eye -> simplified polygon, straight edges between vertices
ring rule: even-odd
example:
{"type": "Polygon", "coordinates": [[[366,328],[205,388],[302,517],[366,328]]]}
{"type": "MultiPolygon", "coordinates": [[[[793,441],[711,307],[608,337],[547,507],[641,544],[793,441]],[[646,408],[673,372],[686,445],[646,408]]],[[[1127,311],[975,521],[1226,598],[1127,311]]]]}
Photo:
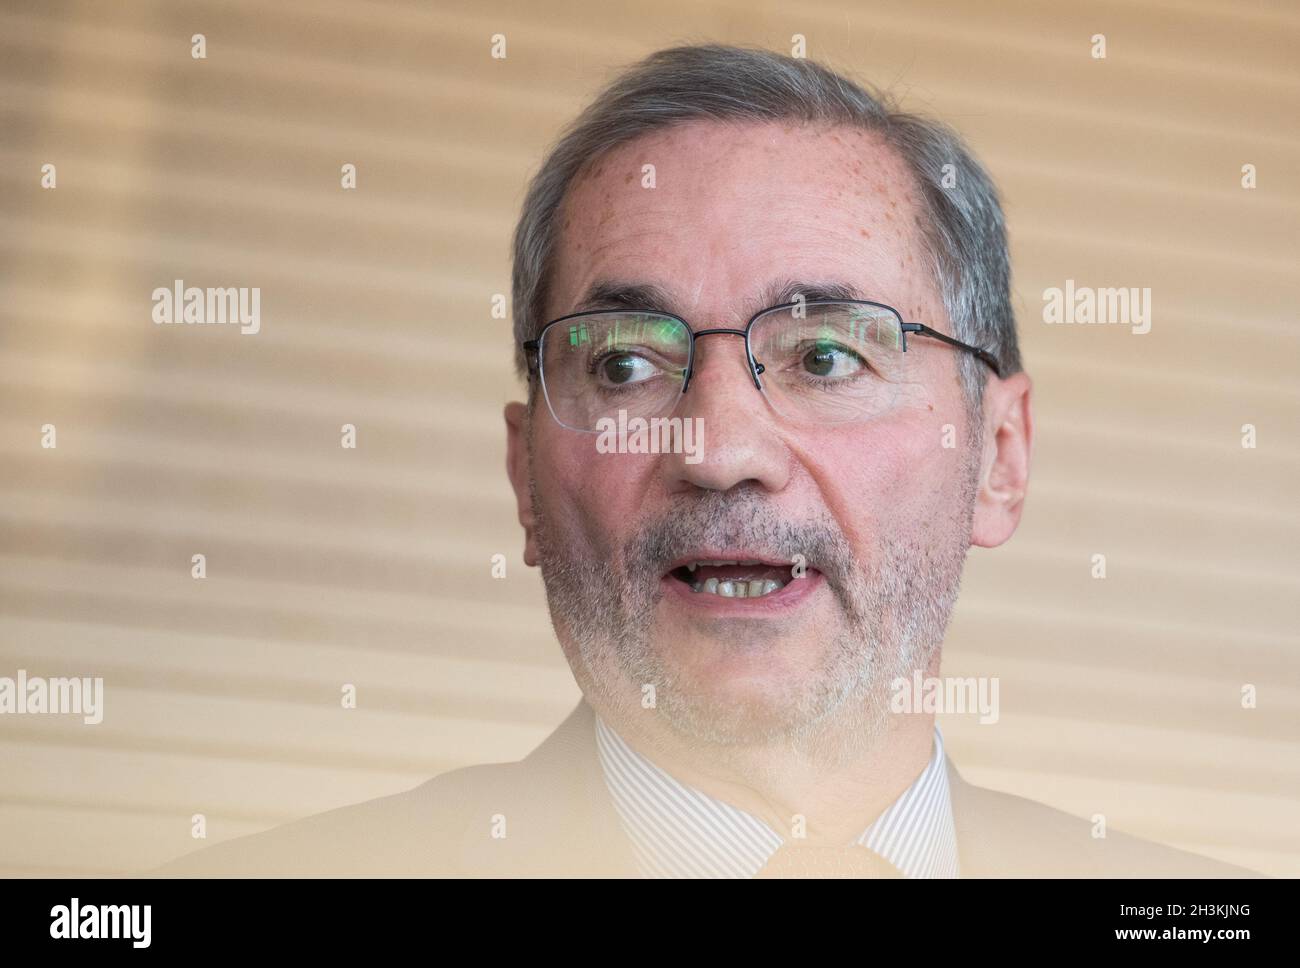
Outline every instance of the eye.
{"type": "Polygon", "coordinates": [[[637,383],[652,378],[659,372],[657,367],[643,357],[629,353],[618,353],[609,355],[598,361],[595,369],[607,384],[616,386],[637,383]]]}
{"type": "Polygon", "coordinates": [[[857,375],[865,370],[866,366],[862,358],[855,353],[835,343],[819,342],[805,354],[802,360],[804,370],[813,375],[826,378],[843,378],[857,375]]]}

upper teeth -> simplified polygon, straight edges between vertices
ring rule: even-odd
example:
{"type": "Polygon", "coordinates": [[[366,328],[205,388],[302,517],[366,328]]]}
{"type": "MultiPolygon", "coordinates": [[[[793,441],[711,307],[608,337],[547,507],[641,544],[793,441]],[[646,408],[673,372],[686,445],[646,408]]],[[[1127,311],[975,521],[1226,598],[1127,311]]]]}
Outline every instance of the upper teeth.
{"type": "Polygon", "coordinates": [[[693,573],[700,565],[709,566],[728,566],[732,565],[751,566],[756,566],[763,563],[756,560],[702,560],[689,563],[686,567],[693,573]]]}
{"type": "Polygon", "coordinates": [[[710,578],[701,583],[696,583],[691,586],[694,592],[703,592],[724,597],[758,597],[767,595],[785,586],[779,581],[770,579],[741,579],[720,581],[716,578],[710,578]]]}

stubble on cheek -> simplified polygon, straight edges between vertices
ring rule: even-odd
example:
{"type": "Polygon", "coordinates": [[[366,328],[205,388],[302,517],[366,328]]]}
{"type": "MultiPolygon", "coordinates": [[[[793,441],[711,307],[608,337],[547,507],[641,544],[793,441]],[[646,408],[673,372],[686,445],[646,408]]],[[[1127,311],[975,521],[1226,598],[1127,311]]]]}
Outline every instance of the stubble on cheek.
{"type": "MultiPolygon", "coordinates": [[[[670,513],[629,522],[636,530],[618,535],[568,491],[551,491],[549,506],[531,481],[539,557],[555,630],[582,691],[629,715],[645,715],[640,703],[646,685],[655,688],[657,713],[676,733],[721,747],[783,742],[813,750],[825,723],[853,721],[849,743],[868,743],[882,728],[888,682],[923,665],[940,640],[955,597],[968,540],[971,493],[952,494],[951,464],[934,470],[950,483],[911,489],[900,507],[878,504],[872,516],[840,507],[848,533],[827,512],[798,526],[783,518],[755,488],[686,496],[670,513]],[[812,622],[804,611],[802,623],[688,618],[664,610],[658,567],[687,546],[749,546],[750,542],[804,552],[827,568],[827,591],[812,622]]],[[[907,484],[904,474],[889,486],[907,484]]]]}
{"type": "Polygon", "coordinates": [[[602,697],[607,704],[631,709],[637,701],[638,683],[645,680],[636,667],[644,664],[642,640],[653,619],[654,601],[622,574],[610,532],[583,511],[589,502],[570,501],[565,509],[556,509],[545,502],[534,477],[529,483],[535,522],[538,557],[553,627],[577,682],[585,695],[602,697]]]}

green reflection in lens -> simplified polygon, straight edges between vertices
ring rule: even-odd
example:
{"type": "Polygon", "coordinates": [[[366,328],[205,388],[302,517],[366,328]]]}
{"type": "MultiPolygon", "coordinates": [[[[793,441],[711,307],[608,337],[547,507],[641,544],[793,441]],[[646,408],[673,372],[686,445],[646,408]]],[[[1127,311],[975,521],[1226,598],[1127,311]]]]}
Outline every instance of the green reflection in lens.
{"type": "Polygon", "coordinates": [[[680,341],[683,334],[681,324],[674,320],[668,319],[660,319],[656,325],[656,336],[663,342],[676,341],[680,341]]]}

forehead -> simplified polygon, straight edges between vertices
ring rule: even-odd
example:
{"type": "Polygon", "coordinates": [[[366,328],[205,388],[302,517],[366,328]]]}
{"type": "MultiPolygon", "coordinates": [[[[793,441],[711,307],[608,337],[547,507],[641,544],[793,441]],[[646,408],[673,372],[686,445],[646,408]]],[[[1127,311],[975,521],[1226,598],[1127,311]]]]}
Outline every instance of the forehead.
{"type": "Polygon", "coordinates": [[[564,200],[548,309],[551,317],[584,308],[581,301],[593,287],[608,283],[652,284],[671,294],[676,305],[655,307],[683,313],[723,313],[732,322],[760,308],[761,295],[791,279],[854,286],[865,296],[913,313],[927,296],[917,186],[902,159],[875,133],[842,126],[759,123],[690,122],[644,135],[601,156],[577,179],[564,200]]]}

